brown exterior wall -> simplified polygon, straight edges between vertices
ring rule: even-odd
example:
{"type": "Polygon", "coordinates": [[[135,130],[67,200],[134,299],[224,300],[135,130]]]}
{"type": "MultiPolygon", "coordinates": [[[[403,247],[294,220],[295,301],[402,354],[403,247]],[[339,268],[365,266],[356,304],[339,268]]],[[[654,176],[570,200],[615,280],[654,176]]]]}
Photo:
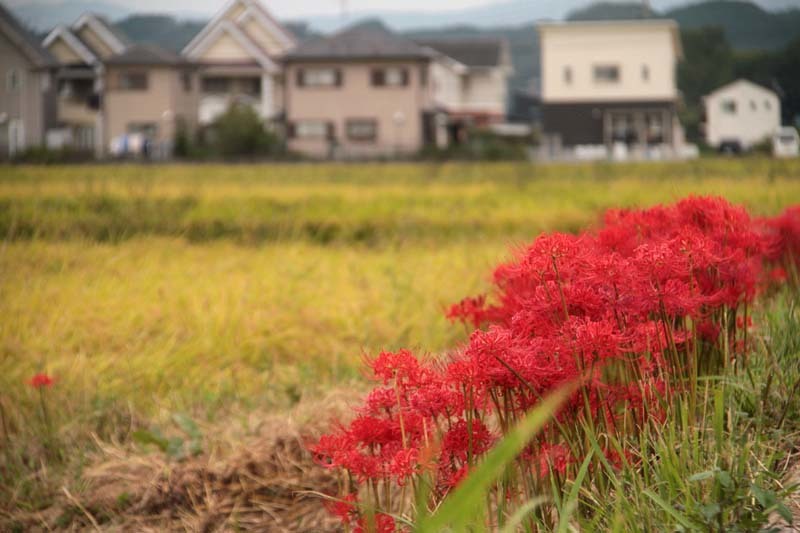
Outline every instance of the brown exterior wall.
{"type": "Polygon", "coordinates": [[[286,116],[290,132],[289,146],[292,150],[314,157],[325,157],[331,154],[331,143],[337,146],[336,155],[343,157],[374,157],[397,154],[412,154],[423,147],[423,112],[430,107],[431,95],[423,70],[427,71],[428,63],[418,61],[353,62],[299,63],[288,64],[285,71],[286,103],[286,116]],[[341,87],[315,87],[301,86],[298,82],[298,70],[311,68],[338,68],[341,72],[341,87]],[[372,70],[383,67],[400,67],[408,70],[408,84],[401,87],[373,87],[371,81],[372,70]],[[332,125],[331,138],[309,139],[296,138],[291,135],[294,124],[302,120],[323,121],[332,125]],[[377,135],[374,141],[357,141],[347,138],[346,123],[351,119],[374,120],[377,125],[377,135]]]}
{"type": "Polygon", "coordinates": [[[598,145],[605,144],[604,115],[611,111],[645,110],[662,111],[667,113],[672,117],[675,113],[675,103],[670,101],[653,101],[649,102],[577,103],[542,104],[542,121],[543,129],[546,134],[560,137],[562,146],[589,145],[598,145]]]}
{"type": "Polygon", "coordinates": [[[123,67],[109,66],[106,73],[106,88],[104,107],[106,116],[105,143],[106,148],[112,139],[128,133],[132,124],[152,124],[156,126],[156,135],[153,141],[160,143],[169,143],[173,141],[178,121],[183,120],[190,130],[195,130],[198,82],[195,72],[191,73],[192,78],[191,91],[185,91],[181,79],[181,69],[176,67],[123,67]],[[148,84],[146,90],[122,90],[119,85],[120,74],[127,72],[147,72],[148,84]]]}

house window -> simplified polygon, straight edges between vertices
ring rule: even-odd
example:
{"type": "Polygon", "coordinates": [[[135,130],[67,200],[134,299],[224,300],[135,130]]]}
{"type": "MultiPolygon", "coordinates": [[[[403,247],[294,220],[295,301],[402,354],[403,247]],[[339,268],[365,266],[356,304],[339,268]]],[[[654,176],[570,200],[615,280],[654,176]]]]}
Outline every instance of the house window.
{"type": "Polygon", "coordinates": [[[374,69],[371,74],[371,78],[372,86],[379,87],[400,87],[407,86],[409,82],[409,73],[407,68],[392,67],[390,68],[386,68],[374,69]]]}
{"type": "Polygon", "coordinates": [[[122,72],[119,76],[119,90],[136,91],[144,91],[148,89],[148,77],[146,72],[122,72]]]}
{"type": "Polygon", "coordinates": [[[757,109],[757,105],[755,100],[750,100],[750,107],[752,111],[756,111],[757,109]]]}
{"type": "Polygon", "coordinates": [[[572,84],[573,78],[572,68],[568,66],[569,67],[565,67],[563,71],[563,75],[564,83],[568,85],[572,84]]]}
{"type": "Polygon", "coordinates": [[[614,65],[598,65],[594,67],[594,80],[598,83],[615,83],[619,81],[620,77],[620,71],[618,66],[614,65]]]}
{"type": "Polygon", "coordinates": [[[305,120],[295,122],[293,128],[293,136],[302,139],[320,139],[327,138],[331,132],[331,125],[325,121],[315,120],[305,120]]]}
{"type": "Polygon", "coordinates": [[[377,138],[377,129],[378,131],[377,121],[373,119],[351,119],[346,122],[346,130],[347,138],[352,141],[363,142],[374,142],[377,138]]]}
{"type": "Polygon", "coordinates": [[[735,100],[724,100],[721,104],[721,109],[724,114],[736,114],[737,110],[737,105],[735,100]]]}
{"type": "Polygon", "coordinates": [[[297,71],[297,85],[300,87],[330,87],[341,86],[342,82],[342,75],[340,69],[330,68],[313,68],[311,69],[302,69],[297,71]]]}
{"type": "Polygon", "coordinates": [[[191,73],[187,72],[183,72],[181,75],[181,82],[184,92],[192,92],[192,78],[191,73]]]}
{"type": "Polygon", "coordinates": [[[230,79],[222,77],[209,77],[202,79],[202,89],[203,93],[212,94],[224,94],[229,92],[230,88],[230,79]]]}
{"type": "Polygon", "coordinates": [[[13,92],[19,89],[21,84],[20,75],[18,70],[11,68],[13,69],[8,70],[6,76],[6,87],[9,92],[13,92]]]}
{"type": "Polygon", "coordinates": [[[643,81],[648,82],[650,79],[650,70],[648,66],[647,65],[643,65],[641,70],[642,78],[643,81]]]}
{"type": "Polygon", "coordinates": [[[769,100],[765,100],[764,103],[764,108],[767,110],[771,110],[771,104],[769,100]]]}

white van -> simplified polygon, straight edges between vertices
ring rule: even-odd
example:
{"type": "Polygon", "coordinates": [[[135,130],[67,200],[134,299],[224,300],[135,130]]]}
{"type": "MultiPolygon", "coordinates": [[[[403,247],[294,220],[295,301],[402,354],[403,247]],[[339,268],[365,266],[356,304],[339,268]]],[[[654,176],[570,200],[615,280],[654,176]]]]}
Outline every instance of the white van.
{"type": "Polygon", "coordinates": [[[797,131],[794,127],[781,127],[776,133],[773,138],[773,155],[777,158],[793,158],[800,156],[800,137],[797,131]]]}

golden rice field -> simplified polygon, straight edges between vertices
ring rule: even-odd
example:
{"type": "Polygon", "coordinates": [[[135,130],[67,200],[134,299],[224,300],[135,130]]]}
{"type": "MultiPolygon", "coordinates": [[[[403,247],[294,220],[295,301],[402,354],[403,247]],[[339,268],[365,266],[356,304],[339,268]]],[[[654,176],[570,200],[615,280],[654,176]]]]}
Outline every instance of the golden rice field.
{"type": "MultiPolygon", "coordinates": [[[[97,438],[125,438],[120,426],[177,411],[209,419],[232,410],[279,410],[340,384],[358,383],[360,358],[381,350],[408,347],[431,352],[443,351],[465,337],[465,330],[443,319],[443,306],[485,289],[490,269],[514,247],[549,229],[571,231],[596,223],[606,208],[650,205],[694,194],[721,195],[760,214],[775,214],[787,205],[800,203],[800,161],[742,160],[703,160],[678,164],[599,165],[445,164],[228,166],[196,165],[142,166],[0,167],[0,394],[5,440],[11,432],[20,448],[38,435],[24,423],[36,417],[39,399],[25,380],[42,370],[57,378],[49,393],[51,414],[64,441],[79,447],[97,438]]],[[[45,500],[47,492],[18,478],[29,465],[11,473],[12,483],[0,482],[0,502],[45,500]]]]}

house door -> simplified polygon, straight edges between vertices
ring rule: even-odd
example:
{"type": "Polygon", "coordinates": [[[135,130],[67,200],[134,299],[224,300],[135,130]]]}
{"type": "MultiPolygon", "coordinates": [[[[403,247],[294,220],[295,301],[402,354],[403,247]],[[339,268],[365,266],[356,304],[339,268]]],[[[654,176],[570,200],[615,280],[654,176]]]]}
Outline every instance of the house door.
{"type": "Polygon", "coordinates": [[[13,119],[9,121],[8,130],[8,136],[9,156],[13,157],[19,153],[23,152],[26,148],[25,143],[24,123],[19,119],[13,119]]]}

